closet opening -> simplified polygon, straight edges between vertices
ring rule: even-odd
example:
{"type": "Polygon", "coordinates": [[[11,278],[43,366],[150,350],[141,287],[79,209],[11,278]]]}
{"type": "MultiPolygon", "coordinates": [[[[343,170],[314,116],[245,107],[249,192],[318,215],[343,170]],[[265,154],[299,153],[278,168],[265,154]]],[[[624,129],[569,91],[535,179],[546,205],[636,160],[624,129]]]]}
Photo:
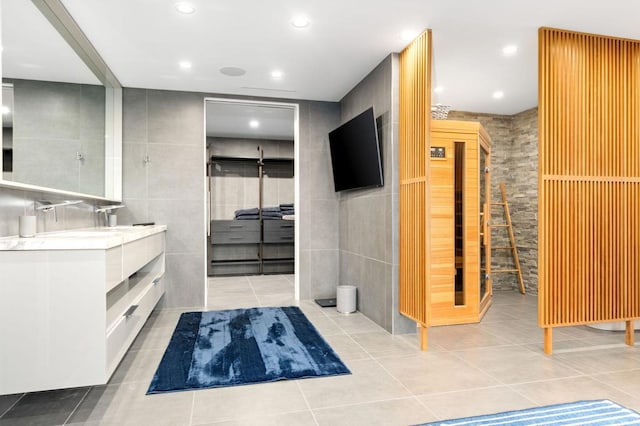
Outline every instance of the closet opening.
{"type": "Polygon", "coordinates": [[[211,98],[206,98],[205,103],[206,165],[205,169],[206,207],[206,265],[207,277],[236,277],[262,275],[293,275],[296,301],[299,299],[299,230],[296,224],[299,197],[298,170],[298,104],[211,98]]]}

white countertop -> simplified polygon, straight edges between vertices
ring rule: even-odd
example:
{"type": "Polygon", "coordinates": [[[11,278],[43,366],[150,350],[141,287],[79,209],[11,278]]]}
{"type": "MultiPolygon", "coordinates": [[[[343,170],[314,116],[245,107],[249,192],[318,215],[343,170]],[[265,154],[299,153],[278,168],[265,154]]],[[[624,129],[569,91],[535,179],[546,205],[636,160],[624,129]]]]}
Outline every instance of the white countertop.
{"type": "Polygon", "coordinates": [[[150,225],[146,226],[124,226],[93,228],[87,228],[41,233],[36,234],[35,237],[25,238],[14,236],[0,238],[0,251],[54,250],[108,249],[155,234],[166,231],[166,225],[150,225]]]}

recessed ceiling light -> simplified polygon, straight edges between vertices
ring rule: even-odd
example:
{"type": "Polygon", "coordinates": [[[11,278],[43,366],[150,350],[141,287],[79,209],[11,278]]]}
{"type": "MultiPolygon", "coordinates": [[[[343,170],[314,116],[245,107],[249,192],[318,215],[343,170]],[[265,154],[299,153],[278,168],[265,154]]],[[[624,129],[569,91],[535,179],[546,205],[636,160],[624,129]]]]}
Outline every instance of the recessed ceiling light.
{"type": "Polygon", "coordinates": [[[258,128],[259,126],[259,122],[256,120],[252,120],[249,122],[249,126],[252,128],[258,128]]]}
{"type": "Polygon", "coordinates": [[[442,86],[437,86],[432,90],[436,93],[441,93],[444,89],[444,87],[442,86]]]}
{"type": "Polygon", "coordinates": [[[502,91],[495,91],[492,95],[493,98],[496,99],[500,99],[504,97],[504,92],[502,91]]]}
{"type": "Polygon", "coordinates": [[[220,73],[221,73],[225,75],[235,77],[244,75],[247,71],[243,69],[238,67],[224,67],[219,69],[220,73]]]}
{"type": "Polygon", "coordinates": [[[417,37],[418,35],[418,31],[414,30],[405,30],[400,34],[400,38],[404,41],[411,41],[417,37]]]}
{"type": "Polygon", "coordinates": [[[10,108],[6,106],[3,105],[1,109],[2,113],[3,114],[5,115],[10,113],[10,108]]]}
{"type": "Polygon", "coordinates": [[[290,21],[292,26],[296,28],[300,28],[300,29],[308,27],[310,24],[310,22],[308,18],[304,16],[295,16],[290,21]]]}
{"type": "Polygon", "coordinates": [[[512,56],[516,54],[518,49],[518,47],[517,46],[512,44],[513,45],[508,45],[504,47],[503,47],[502,51],[504,56],[512,56]]]}
{"type": "Polygon", "coordinates": [[[195,7],[193,7],[190,3],[183,1],[184,2],[179,2],[175,4],[175,9],[179,12],[183,14],[191,14],[195,12],[195,7]]]}
{"type": "Polygon", "coordinates": [[[188,61],[180,61],[179,64],[180,68],[185,70],[193,68],[192,67],[192,63],[188,61]]]}
{"type": "Polygon", "coordinates": [[[284,74],[281,70],[273,70],[270,74],[273,79],[283,79],[281,78],[285,75],[284,74]]]}

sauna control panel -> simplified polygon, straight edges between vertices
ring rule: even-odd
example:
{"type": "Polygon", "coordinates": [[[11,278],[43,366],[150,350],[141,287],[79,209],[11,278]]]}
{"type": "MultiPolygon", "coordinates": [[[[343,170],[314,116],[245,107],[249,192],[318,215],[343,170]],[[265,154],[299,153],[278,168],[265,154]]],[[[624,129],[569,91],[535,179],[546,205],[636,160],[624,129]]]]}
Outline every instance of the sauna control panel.
{"type": "Polygon", "coordinates": [[[431,158],[444,159],[446,158],[446,154],[445,147],[431,147],[430,150],[430,156],[431,158]]]}

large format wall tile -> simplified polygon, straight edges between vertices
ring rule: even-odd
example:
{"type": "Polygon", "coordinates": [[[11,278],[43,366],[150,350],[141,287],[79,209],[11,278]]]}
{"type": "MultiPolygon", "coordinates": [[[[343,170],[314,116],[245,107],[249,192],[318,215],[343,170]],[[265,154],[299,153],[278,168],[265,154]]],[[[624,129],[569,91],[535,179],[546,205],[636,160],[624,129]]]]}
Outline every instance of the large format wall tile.
{"type": "Polygon", "coordinates": [[[198,226],[204,228],[205,224],[204,219],[204,213],[201,200],[181,200],[179,203],[174,200],[156,200],[152,199],[148,201],[148,207],[150,220],[160,224],[167,224],[166,241],[167,253],[189,253],[194,252],[194,247],[198,247],[204,243],[205,234],[199,232],[193,232],[193,228],[198,226]]]}
{"type": "Polygon", "coordinates": [[[166,269],[164,279],[166,287],[166,293],[164,299],[163,306],[172,308],[177,307],[189,307],[204,306],[204,295],[206,283],[204,266],[205,262],[205,255],[201,249],[201,253],[168,253],[166,256],[166,269]]]}
{"type": "Polygon", "coordinates": [[[148,126],[148,139],[150,143],[166,143],[186,145],[194,145],[204,149],[204,97],[198,93],[179,92],[152,90],[147,92],[148,102],[148,116],[147,120],[148,126]]]}
{"type": "Polygon", "coordinates": [[[204,146],[184,146],[154,143],[150,143],[148,147],[149,157],[149,186],[148,193],[150,199],[172,199],[176,200],[197,199],[204,203],[204,190],[203,186],[204,170],[204,146]]]}
{"type": "Polygon", "coordinates": [[[138,89],[126,88],[123,92],[123,144],[145,142],[147,141],[147,124],[148,120],[147,99],[147,91],[143,89],[138,89]]]}
{"type": "Polygon", "coordinates": [[[147,154],[147,143],[125,143],[122,148],[123,162],[122,171],[123,169],[123,194],[125,198],[146,198],[148,195],[148,188],[149,184],[147,175],[148,165],[145,161],[145,157],[147,154]]]}

